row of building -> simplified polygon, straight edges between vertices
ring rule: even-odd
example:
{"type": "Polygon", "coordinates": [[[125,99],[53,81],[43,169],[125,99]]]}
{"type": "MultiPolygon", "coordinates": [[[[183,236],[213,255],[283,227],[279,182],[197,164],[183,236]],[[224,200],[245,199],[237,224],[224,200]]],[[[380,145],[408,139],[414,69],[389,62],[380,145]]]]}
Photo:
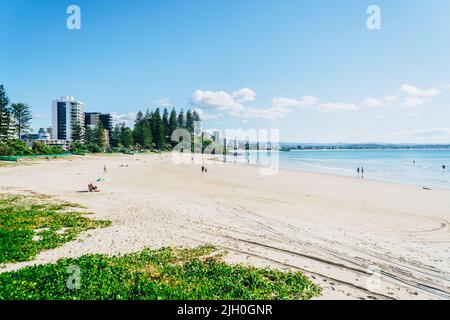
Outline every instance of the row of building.
{"type": "Polygon", "coordinates": [[[101,123],[105,131],[105,140],[107,145],[109,145],[113,127],[112,115],[98,112],[84,112],[84,103],[70,96],[66,96],[52,102],[52,127],[39,129],[38,134],[30,134],[24,135],[21,137],[30,147],[35,142],[42,143],[53,146],[59,146],[67,150],[72,140],[73,130],[77,124],[81,129],[83,133],[87,128],[94,129],[101,123]]]}

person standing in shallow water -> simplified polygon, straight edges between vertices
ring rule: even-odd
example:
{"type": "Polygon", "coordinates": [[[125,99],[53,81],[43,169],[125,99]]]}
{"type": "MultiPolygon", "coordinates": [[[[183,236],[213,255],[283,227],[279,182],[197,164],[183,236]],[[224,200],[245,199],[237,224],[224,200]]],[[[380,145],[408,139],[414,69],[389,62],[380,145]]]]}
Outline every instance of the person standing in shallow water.
{"type": "Polygon", "coordinates": [[[357,168],[357,174],[359,179],[360,173],[360,167],[357,168]]]}
{"type": "Polygon", "coordinates": [[[361,167],[361,177],[364,178],[364,167],[361,167]]]}

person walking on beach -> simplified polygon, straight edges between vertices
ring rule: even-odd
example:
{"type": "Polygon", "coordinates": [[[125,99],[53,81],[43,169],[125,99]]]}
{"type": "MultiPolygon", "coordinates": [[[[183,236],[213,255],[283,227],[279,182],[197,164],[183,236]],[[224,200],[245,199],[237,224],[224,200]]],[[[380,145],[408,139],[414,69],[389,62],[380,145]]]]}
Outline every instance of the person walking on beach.
{"type": "Polygon", "coordinates": [[[202,166],[202,173],[205,173],[205,168],[206,167],[202,166]]]}
{"type": "Polygon", "coordinates": [[[364,178],[364,167],[361,167],[361,177],[364,178]]]}
{"type": "Polygon", "coordinates": [[[357,174],[359,179],[360,173],[360,167],[357,168],[357,174]]]}
{"type": "Polygon", "coordinates": [[[103,170],[104,174],[107,174],[107,166],[105,163],[103,170]]]}

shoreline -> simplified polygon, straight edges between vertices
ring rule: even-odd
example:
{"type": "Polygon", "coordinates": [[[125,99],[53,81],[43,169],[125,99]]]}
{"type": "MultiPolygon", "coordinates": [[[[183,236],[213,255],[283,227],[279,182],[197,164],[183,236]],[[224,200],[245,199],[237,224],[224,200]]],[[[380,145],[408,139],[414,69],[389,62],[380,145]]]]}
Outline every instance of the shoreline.
{"type": "Polygon", "coordinates": [[[445,189],[424,190],[419,187],[297,170],[281,169],[276,176],[259,176],[257,166],[225,164],[208,167],[208,174],[201,175],[200,165],[175,166],[170,160],[170,154],[135,154],[137,155],[91,156],[35,162],[31,165],[11,167],[0,167],[0,184],[3,192],[21,192],[34,191],[85,206],[94,213],[93,218],[112,220],[112,226],[106,229],[86,232],[77,240],[60,247],[40,254],[35,261],[5,266],[0,272],[15,270],[30,265],[54,262],[63,257],[78,257],[88,253],[123,254],[140,251],[144,248],[177,247],[190,247],[208,243],[230,251],[228,261],[261,266],[266,266],[303,272],[324,289],[322,299],[441,299],[450,297],[450,265],[448,239],[450,228],[450,191],[445,189]],[[82,193],[87,184],[103,176],[102,169],[105,162],[109,165],[105,182],[96,182],[102,192],[96,194],[82,193]],[[369,286],[376,267],[380,270],[379,285],[374,288],[369,286]]]}
{"type": "MultiPolygon", "coordinates": [[[[430,187],[434,190],[450,191],[450,185],[447,187],[431,185],[420,185],[412,183],[395,181],[391,181],[386,178],[379,177],[381,178],[372,177],[366,172],[365,177],[361,178],[357,176],[353,176],[344,174],[340,175],[335,173],[324,172],[312,170],[308,170],[304,168],[291,166],[289,167],[281,167],[280,165],[279,171],[298,172],[308,174],[315,174],[319,176],[329,176],[339,178],[344,178],[354,180],[360,180],[373,182],[377,182],[385,184],[391,184],[401,186],[407,186],[422,189],[430,187]]],[[[248,164],[236,162],[228,162],[226,163],[220,160],[213,160],[225,164],[234,165],[247,166],[260,168],[264,166],[255,164],[248,164]]]]}

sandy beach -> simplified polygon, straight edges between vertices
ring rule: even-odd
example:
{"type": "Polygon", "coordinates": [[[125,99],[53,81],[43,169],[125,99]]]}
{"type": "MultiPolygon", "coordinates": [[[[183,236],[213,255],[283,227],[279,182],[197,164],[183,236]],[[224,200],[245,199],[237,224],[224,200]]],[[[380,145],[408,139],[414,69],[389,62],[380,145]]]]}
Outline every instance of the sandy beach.
{"type": "Polygon", "coordinates": [[[119,254],[135,252],[147,247],[182,246],[190,247],[208,243],[229,251],[228,261],[304,272],[324,289],[321,299],[450,299],[450,190],[433,189],[429,190],[411,186],[287,170],[281,170],[276,176],[261,176],[258,167],[242,165],[210,165],[207,174],[201,174],[201,165],[174,165],[169,155],[121,155],[76,157],[57,160],[32,162],[15,166],[0,166],[0,193],[34,192],[83,205],[94,213],[93,218],[112,220],[112,227],[85,232],[78,240],[40,254],[35,261],[0,266],[0,272],[15,270],[30,265],[54,262],[65,257],[78,257],[90,253],[119,254]],[[90,182],[97,184],[101,193],[85,193],[90,182]],[[102,167],[106,164],[109,171],[104,176],[102,167]],[[106,177],[106,182],[95,182],[99,177],[106,177]]]}

